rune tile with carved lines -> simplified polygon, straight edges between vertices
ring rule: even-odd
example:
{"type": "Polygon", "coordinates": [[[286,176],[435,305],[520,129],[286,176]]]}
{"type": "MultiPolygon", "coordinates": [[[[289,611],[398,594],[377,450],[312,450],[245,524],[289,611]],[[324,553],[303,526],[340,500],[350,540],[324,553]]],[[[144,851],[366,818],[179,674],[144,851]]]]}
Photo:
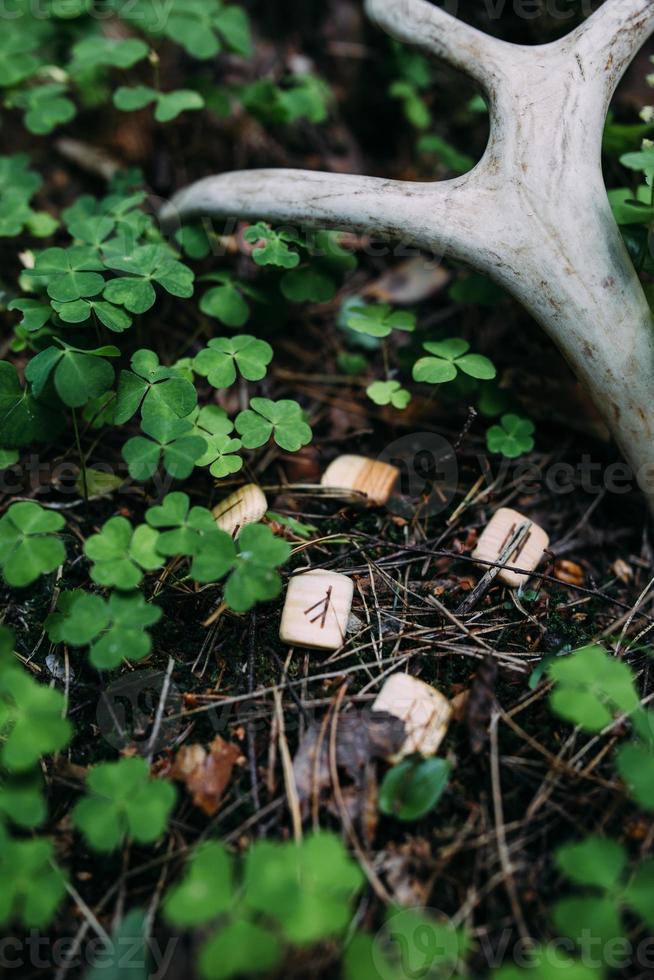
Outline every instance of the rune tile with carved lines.
{"type": "MultiPolygon", "coordinates": [[[[540,562],[549,544],[549,537],[543,529],[518,512],[509,508],[500,508],[494,515],[480,537],[472,557],[491,562],[497,562],[521,524],[532,523],[527,536],[506,564],[524,569],[524,573],[503,569],[498,576],[504,583],[513,588],[519,588],[525,584],[540,562]]],[[[485,571],[491,566],[485,566],[485,571]]]]}
{"type": "Polygon", "coordinates": [[[345,641],[347,625],[351,609],[354,588],[352,579],[342,574],[315,569],[292,577],[289,582],[280,627],[280,639],[286,644],[314,649],[335,650],[342,646],[345,641]]]}
{"type": "Polygon", "coordinates": [[[267,500],[262,490],[256,484],[247,484],[236,491],[215,507],[212,512],[218,527],[228,533],[233,537],[237,536],[241,529],[249,524],[258,523],[266,514],[268,507],[267,500]]]}

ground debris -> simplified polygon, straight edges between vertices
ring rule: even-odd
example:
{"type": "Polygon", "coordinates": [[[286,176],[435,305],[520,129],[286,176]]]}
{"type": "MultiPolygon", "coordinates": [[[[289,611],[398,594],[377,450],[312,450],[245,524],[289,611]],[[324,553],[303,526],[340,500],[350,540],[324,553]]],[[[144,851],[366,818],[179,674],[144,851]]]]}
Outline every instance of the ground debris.
{"type": "Polygon", "coordinates": [[[222,797],[231,779],[234,766],[244,762],[240,747],[217,736],[207,748],[197,743],[181,747],[177,753],[170,772],[171,777],[183,783],[192,797],[194,805],[210,816],[215,815],[219,809],[222,797]]]}

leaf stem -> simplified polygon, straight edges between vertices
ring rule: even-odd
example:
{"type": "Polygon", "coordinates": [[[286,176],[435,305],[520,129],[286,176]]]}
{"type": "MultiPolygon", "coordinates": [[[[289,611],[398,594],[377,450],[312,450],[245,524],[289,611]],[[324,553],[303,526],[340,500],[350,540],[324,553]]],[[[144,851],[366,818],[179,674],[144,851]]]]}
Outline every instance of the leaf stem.
{"type": "Polygon", "coordinates": [[[72,413],[73,425],[76,445],[79,458],[82,477],[82,486],[84,502],[88,506],[89,501],[88,490],[86,466],[86,461],[82,451],[78,425],[76,409],[73,406],[72,413]]]}

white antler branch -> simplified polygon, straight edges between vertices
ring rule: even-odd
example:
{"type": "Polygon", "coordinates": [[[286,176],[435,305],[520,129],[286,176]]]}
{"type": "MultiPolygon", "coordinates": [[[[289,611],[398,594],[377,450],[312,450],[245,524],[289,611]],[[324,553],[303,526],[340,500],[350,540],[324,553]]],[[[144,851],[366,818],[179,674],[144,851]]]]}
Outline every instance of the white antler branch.
{"type": "Polygon", "coordinates": [[[532,48],[498,41],[471,28],[423,0],[365,0],[369,14],[395,36],[440,57],[478,79],[489,95],[492,134],[484,158],[472,172],[454,181],[419,183],[296,171],[254,171],[204,179],[177,195],[161,215],[166,221],[200,215],[253,218],[369,232],[380,238],[408,240],[435,254],[460,259],[495,279],[518,298],[553,338],[588,389],[632,468],[650,481],[645,492],[654,511],[654,319],[610,210],[601,169],[602,132],[610,96],[640,45],[654,32],[654,0],[608,0],[592,18],[561,41],[532,48]]]}
{"type": "Polygon", "coordinates": [[[425,0],[366,0],[365,7],[370,18],[396,39],[443,60],[473,77],[486,87],[495,77],[501,64],[509,57],[513,46],[493,38],[471,27],[425,0]]]}
{"type": "Polygon", "coordinates": [[[581,25],[568,39],[578,54],[582,62],[588,66],[591,79],[604,93],[606,109],[621,78],[638,51],[654,31],[654,0],[606,0],[599,10],[581,25]]]}

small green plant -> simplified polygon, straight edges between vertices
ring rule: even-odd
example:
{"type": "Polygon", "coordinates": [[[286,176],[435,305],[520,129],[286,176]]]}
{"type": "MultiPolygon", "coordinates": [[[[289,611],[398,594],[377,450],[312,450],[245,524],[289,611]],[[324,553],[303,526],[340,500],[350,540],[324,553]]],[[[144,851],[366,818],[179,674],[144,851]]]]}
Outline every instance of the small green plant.
{"type": "Polygon", "coordinates": [[[25,773],[36,765],[42,755],[59,751],[68,743],[72,733],[71,724],[64,718],[64,699],[59,691],[44,686],[30,677],[23,668],[12,663],[3,663],[0,669],[0,733],[2,740],[0,751],[0,765],[11,773],[25,773]]]}
{"type": "Polygon", "coordinates": [[[52,572],[65,561],[65,546],[58,534],[65,526],[64,518],[59,513],[45,509],[32,501],[13,503],[0,521],[0,562],[5,582],[14,587],[26,587],[42,575],[52,572]]]}
{"type": "Polygon", "coordinates": [[[486,437],[487,446],[490,452],[499,453],[509,459],[514,459],[534,449],[535,442],[533,435],[535,431],[535,427],[532,421],[513,414],[507,414],[502,416],[500,423],[491,427],[487,432],[486,437]]]}
{"type": "Polygon", "coordinates": [[[216,931],[205,942],[200,955],[200,971],[205,980],[216,980],[251,973],[272,971],[281,961],[285,947],[307,947],[324,939],[343,935],[351,916],[351,906],[365,881],[359,868],[349,857],[339,838],[327,833],[317,833],[300,843],[278,844],[260,840],[248,850],[239,876],[232,858],[221,843],[209,842],[201,846],[191,858],[185,879],[168,893],[165,903],[165,915],[174,925],[205,927],[215,923],[216,931]]]}
{"type": "Polygon", "coordinates": [[[51,842],[44,839],[24,840],[3,839],[3,832],[0,828],[0,871],[4,883],[0,896],[0,924],[7,925],[11,922],[18,922],[27,928],[40,928],[48,925],[66,892],[65,876],[54,863],[54,848],[51,842]]]}
{"type": "Polygon", "coordinates": [[[421,358],[415,364],[413,370],[414,380],[434,384],[441,384],[454,380],[460,372],[479,380],[490,380],[496,377],[496,370],[488,358],[481,355],[469,353],[471,344],[460,338],[452,338],[443,341],[429,342],[422,345],[430,356],[421,358]]]}
{"type": "Polygon", "coordinates": [[[511,965],[503,967],[493,972],[493,980],[602,980],[605,971],[584,964],[580,961],[572,959],[565,951],[559,948],[559,943],[531,948],[529,955],[529,965],[521,967],[511,965]]]}
{"type": "Polygon", "coordinates": [[[418,820],[435,808],[448,785],[451,767],[447,760],[439,758],[424,759],[418,758],[408,758],[391,767],[386,774],[380,788],[379,799],[379,807],[382,813],[406,822],[418,820]]]}
{"type": "Polygon", "coordinates": [[[56,612],[49,617],[46,627],[51,640],[68,644],[74,647],[90,646],[89,657],[91,664],[99,670],[108,670],[117,667],[123,658],[133,661],[143,660],[150,652],[152,644],[147,628],[158,622],[162,614],[161,608],[148,603],[140,593],[128,594],[113,593],[106,602],[101,596],[80,591],[64,592],[59,598],[56,612]]]}
{"type": "Polygon", "coordinates": [[[623,846],[616,841],[600,837],[589,837],[581,842],[564,846],[556,852],[555,861],[561,873],[572,883],[591,889],[578,896],[562,899],[553,907],[553,919],[561,934],[568,936],[582,948],[591,949],[594,942],[600,941],[603,949],[610,943],[626,938],[627,928],[621,917],[627,910],[641,918],[649,928],[654,928],[654,859],[644,860],[632,874],[627,873],[628,857],[623,846]]]}
{"type": "Polygon", "coordinates": [[[167,781],[150,778],[148,765],[145,760],[134,757],[123,759],[114,763],[104,763],[94,766],[87,778],[87,796],[76,804],[73,810],[73,821],[93,849],[104,852],[115,850],[128,837],[142,844],[152,843],[158,839],[164,831],[176,799],[175,785],[167,781]]]}
{"type": "Polygon", "coordinates": [[[146,513],[147,524],[159,531],[156,546],[158,552],[168,557],[178,555],[195,556],[202,549],[203,535],[216,531],[215,521],[210,511],[203,507],[191,507],[188,495],[181,492],[167,494],[161,504],[150,508],[146,513]]]}
{"type": "Polygon", "coordinates": [[[97,584],[129,591],[139,586],[146,571],[150,571],[161,567],[164,561],[157,551],[158,532],[146,525],[141,525],[134,529],[131,523],[124,517],[115,517],[109,519],[103,526],[100,532],[88,538],[85,544],[85,553],[92,562],[91,577],[97,584]]]}
{"type": "Polygon", "coordinates": [[[250,409],[243,411],[237,416],[235,424],[244,446],[249,449],[257,448],[265,444],[271,436],[279,447],[289,452],[295,452],[312,441],[312,430],[304,420],[301,407],[297,402],[290,400],[273,401],[263,398],[253,398],[250,402],[250,409]]]}
{"type": "Polygon", "coordinates": [[[207,379],[214,388],[225,388],[230,386],[236,381],[237,372],[248,381],[259,381],[265,377],[267,368],[273,357],[273,351],[269,344],[250,335],[240,335],[232,338],[215,338],[210,340],[206,348],[196,355],[193,364],[194,370],[207,379]]]}
{"type": "Polygon", "coordinates": [[[238,612],[246,612],[258,602],[268,601],[276,597],[281,592],[281,578],[276,570],[290,557],[291,545],[275,536],[269,527],[255,524],[244,527],[235,543],[227,533],[218,529],[205,533],[191,566],[191,576],[198,582],[216,582],[228,575],[223,597],[229,607],[238,612]]]}
{"type": "Polygon", "coordinates": [[[640,709],[640,702],[635,686],[632,671],[625,662],[609,655],[602,647],[591,645],[554,660],[549,667],[549,676],[556,685],[549,701],[552,709],[567,720],[591,732],[598,732],[609,726],[619,713],[630,715],[640,709]]]}
{"type": "Polygon", "coordinates": [[[153,351],[143,349],[135,352],[131,359],[131,370],[121,372],[114,413],[114,424],[122,424],[130,420],[140,408],[142,412],[160,410],[162,414],[167,413],[182,418],[190,414],[196,406],[197,396],[194,386],[178,370],[161,366],[158,357],[153,351]]]}
{"type": "Polygon", "coordinates": [[[123,447],[122,452],[130,474],[134,479],[143,481],[153,476],[161,463],[172,478],[185,479],[190,475],[196,464],[207,451],[207,441],[196,432],[190,419],[175,416],[157,406],[151,409],[146,406],[142,414],[141,429],[145,436],[136,436],[128,440],[123,447]]]}
{"type": "Polygon", "coordinates": [[[359,304],[350,306],[346,315],[346,323],[349,328],[355,331],[371,337],[380,338],[389,337],[394,330],[409,332],[415,331],[416,319],[412,313],[405,311],[393,311],[388,304],[369,305],[359,304]]]}
{"type": "Polygon", "coordinates": [[[403,410],[411,402],[411,396],[410,392],[403,388],[399,381],[391,380],[393,381],[377,381],[368,386],[366,392],[369,398],[376,404],[381,406],[390,405],[399,410],[403,410]]]}

